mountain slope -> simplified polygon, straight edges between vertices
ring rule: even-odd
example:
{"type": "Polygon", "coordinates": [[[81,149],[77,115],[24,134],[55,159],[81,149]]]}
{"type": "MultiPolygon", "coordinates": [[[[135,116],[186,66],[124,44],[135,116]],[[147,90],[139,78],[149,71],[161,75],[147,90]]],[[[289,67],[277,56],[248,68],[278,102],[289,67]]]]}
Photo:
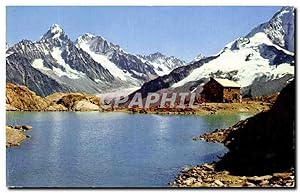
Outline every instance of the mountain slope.
{"type": "MultiPolygon", "coordinates": [[[[109,42],[100,36],[96,36],[89,34],[85,34],[81,36],[74,42],[70,40],[68,36],[59,25],[53,24],[47,32],[37,41],[24,40],[10,47],[6,43],[6,66],[7,82],[28,86],[32,90],[41,96],[45,96],[55,92],[75,92],[80,91],[94,94],[95,93],[113,92],[124,89],[133,88],[140,86],[145,82],[167,73],[168,72],[156,73],[156,70],[160,65],[164,68],[164,64],[151,63],[142,59],[138,56],[126,52],[119,46],[109,42]]],[[[172,70],[178,66],[183,65],[183,62],[172,57],[163,56],[174,63],[169,63],[168,70],[172,70]]]]}
{"type": "Polygon", "coordinates": [[[163,88],[173,91],[190,91],[204,83],[209,77],[226,78],[233,80],[240,84],[243,88],[243,95],[257,96],[270,94],[270,92],[279,92],[288,82],[294,75],[294,66],[295,62],[293,49],[287,50],[293,47],[294,35],[291,25],[294,21],[294,8],[289,7],[285,7],[278,11],[270,21],[260,25],[252,30],[249,34],[234,41],[228,44],[215,56],[202,59],[185,67],[173,70],[169,75],[158,78],[144,84],[140,90],[145,95],[149,92],[155,92],[163,88]],[[269,86],[273,84],[266,84],[271,81],[276,83],[272,85],[282,85],[266,89],[261,86],[259,92],[256,85],[269,86]],[[180,74],[176,73],[179,69],[180,74]],[[255,88],[251,87],[255,84],[255,88]]]}
{"type": "Polygon", "coordinates": [[[140,82],[144,82],[157,77],[157,75],[152,66],[143,62],[137,57],[124,51],[120,46],[114,44],[109,42],[100,36],[96,36],[89,34],[85,34],[81,36],[76,40],[76,46],[82,49],[89,54],[96,60],[103,63],[111,73],[116,73],[118,77],[124,80],[129,78],[134,79],[140,82]]]}
{"type": "Polygon", "coordinates": [[[86,33],[78,38],[76,41],[76,46],[82,49],[89,54],[92,58],[105,66],[109,71],[123,80],[131,79],[140,82],[148,81],[159,76],[167,74],[172,70],[178,67],[185,65],[185,62],[172,56],[166,56],[158,52],[151,54],[147,56],[137,55],[130,54],[125,51],[119,46],[107,41],[103,37],[90,34],[86,33]]]}

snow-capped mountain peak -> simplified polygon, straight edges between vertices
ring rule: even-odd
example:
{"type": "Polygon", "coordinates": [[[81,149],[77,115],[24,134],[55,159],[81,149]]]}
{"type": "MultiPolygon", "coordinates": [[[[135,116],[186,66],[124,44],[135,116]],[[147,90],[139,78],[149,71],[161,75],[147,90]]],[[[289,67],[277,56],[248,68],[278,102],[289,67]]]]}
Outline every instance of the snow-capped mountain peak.
{"type": "Polygon", "coordinates": [[[294,52],[294,33],[295,29],[294,24],[295,26],[294,16],[295,8],[293,7],[284,7],[274,15],[269,21],[262,24],[253,29],[246,37],[249,38],[255,35],[256,33],[261,32],[265,33],[271,41],[275,44],[292,52],[294,52]]]}
{"type": "Polygon", "coordinates": [[[148,55],[149,58],[153,60],[160,58],[162,58],[166,56],[164,55],[163,54],[159,52],[155,52],[155,53],[148,55]]]}
{"type": "Polygon", "coordinates": [[[53,40],[62,39],[60,40],[68,39],[68,38],[63,29],[57,24],[53,24],[46,33],[42,36],[41,40],[53,40]]]}
{"type": "Polygon", "coordinates": [[[201,53],[199,54],[190,62],[188,63],[190,64],[198,61],[202,59],[207,58],[202,54],[201,53]]]}
{"type": "Polygon", "coordinates": [[[96,37],[94,34],[88,33],[86,33],[84,34],[77,39],[77,40],[86,41],[90,40],[96,37]]]}
{"type": "Polygon", "coordinates": [[[290,6],[286,6],[282,7],[280,11],[276,14],[275,13],[275,17],[278,16],[276,17],[280,17],[284,15],[285,14],[292,14],[294,17],[294,12],[295,8],[290,6]]]}
{"type": "Polygon", "coordinates": [[[162,76],[169,73],[174,69],[178,67],[180,67],[186,65],[185,61],[179,59],[173,56],[167,56],[159,52],[155,52],[155,53],[147,55],[137,55],[142,61],[149,64],[153,66],[156,73],[160,76],[162,76]]]}
{"type": "MultiPolygon", "coordinates": [[[[200,80],[201,78],[214,77],[228,78],[238,82],[241,86],[250,88],[254,84],[271,81],[283,78],[284,82],[286,77],[293,76],[294,72],[294,20],[294,7],[284,7],[272,17],[270,21],[261,24],[255,28],[247,35],[239,38],[225,46],[215,59],[210,61],[195,69],[186,77],[180,81],[172,85],[173,88],[181,87],[191,82],[200,80]]],[[[265,93],[270,94],[267,88],[265,93]]],[[[260,91],[262,94],[264,91],[260,91]]]]}
{"type": "Polygon", "coordinates": [[[86,33],[80,36],[76,39],[75,43],[78,45],[82,43],[90,41],[95,38],[97,37],[93,34],[89,33],[86,33]]]}
{"type": "Polygon", "coordinates": [[[53,24],[50,28],[51,33],[55,34],[59,33],[63,33],[63,29],[57,24],[53,24]]]}
{"type": "Polygon", "coordinates": [[[84,44],[88,45],[94,52],[99,53],[106,55],[109,53],[116,52],[122,52],[126,53],[120,46],[112,43],[108,41],[104,38],[101,36],[97,36],[89,33],[85,33],[77,38],[76,42],[75,40],[77,46],[80,47],[84,44]]]}

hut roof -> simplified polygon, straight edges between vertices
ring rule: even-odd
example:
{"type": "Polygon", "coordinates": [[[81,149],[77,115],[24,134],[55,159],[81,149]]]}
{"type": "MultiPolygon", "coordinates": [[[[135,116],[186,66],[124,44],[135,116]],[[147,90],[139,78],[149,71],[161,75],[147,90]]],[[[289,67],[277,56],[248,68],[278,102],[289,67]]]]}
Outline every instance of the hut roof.
{"type": "Polygon", "coordinates": [[[227,79],[214,78],[214,80],[215,80],[224,87],[231,87],[240,88],[241,86],[235,82],[227,79]]]}

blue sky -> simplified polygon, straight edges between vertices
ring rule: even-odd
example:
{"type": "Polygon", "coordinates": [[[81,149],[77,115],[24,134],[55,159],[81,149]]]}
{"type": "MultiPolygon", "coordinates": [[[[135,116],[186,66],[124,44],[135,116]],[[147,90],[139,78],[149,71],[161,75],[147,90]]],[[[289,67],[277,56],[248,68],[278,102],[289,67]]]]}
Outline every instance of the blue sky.
{"type": "Polygon", "coordinates": [[[60,25],[72,40],[87,32],[101,36],[114,43],[119,45],[125,50],[130,53],[143,54],[149,54],[158,51],[167,55],[172,55],[185,60],[190,61],[200,53],[208,56],[217,53],[228,43],[236,38],[247,34],[253,28],[259,24],[269,20],[280,7],[149,7],[58,7],[54,6],[46,7],[33,7],[11,6],[6,8],[6,40],[10,45],[22,40],[22,39],[37,40],[47,31],[52,24],[56,23],[60,25]]]}

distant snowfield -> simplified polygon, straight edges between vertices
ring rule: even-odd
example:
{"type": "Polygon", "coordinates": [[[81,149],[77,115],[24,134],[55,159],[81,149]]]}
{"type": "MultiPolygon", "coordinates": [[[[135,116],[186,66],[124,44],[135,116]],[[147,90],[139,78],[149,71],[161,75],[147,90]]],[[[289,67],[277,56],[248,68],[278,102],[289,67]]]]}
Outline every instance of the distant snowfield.
{"type": "Polygon", "coordinates": [[[96,62],[100,64],[112,74],[116,77],[124,81],[126,81],[129,79],[133,79],[130,75],[130,73],[126,72],[126,73],[122,70],[116,66],[117,65],[113,63],[109,60],[108,60],[106,56],[99,54],[97,54],[91,51],[89,47],[90,46],[85,43],[81,42],[79,44],[80,48],[90,55],[96,62]]]}
{"type": "Polygon", "coordinates": [[[171,70],[165,65],[163,65],[163,62],[165,62],[161,59],[160,58],[158,63],[154,62],[150,62],[151,65],[154,66],[155,72],[160,76],[166,75],[167,74],[171,72],[173,70],[171,70]],[[159,70],[160,69],[162,70],[159,70]]]}
{"type": "Polygon", "coordinates": [[[122,97],[123,95],[123,97],[127,96],[137,90],[141,88],[139,87],[132,87],[130,88],[126,88],[113,91],[109,92],[96,94],[96,96],[100,97],[100,99],[106,99],[104,98],[110,99],[118,97],[122,97]]]}
{"type": "Polygon", "coordinates": [[[270,45],[275,47],[279,50],[281,50],[290,55],[294,55],[293,53],[286,50],[278,46],[273,44],[267,37],[264,33],[256,33],[253,37],[249,38],[250,42],[248,43],[241,43],[239,49],[235,50],[229,49],[234,42],[229,43],[225,48],[224,52],[217,58],[192,71],[187,77],[171,86],[174,88],[182,86],[187,83],[191,81],[195,81],[206,77],[210,77],[210,74],[218,71],[222,71],[222,75],[229,72],[237,71],[237,74],[232,77],[239,79],[238,83],[243,87],[245,87],[251,84],[255,78],[264,75],[268,77],[279,78],[287,74],[294,74],[294,67],[287,63],[281,64],[277,66],[271,66],[269,60],[262,57],[257,49],[260,44],[265,44],[270,45]],[[250,57],[248,61],[246,61],[246,57],[250,57]]]}
{"type": "Polygon", "coordinates": [[[139,58],[140,60],[145,63],[147,62],[154,67],[154,70],[158,76],[162,76],[167,74],[171,72],[173,70],[171,70],[165,65],[164,64],[165,61],[161,59],[157,59],[159,60],[158,62],[154,62],[146,60],[140,57],[139,58]]]}

